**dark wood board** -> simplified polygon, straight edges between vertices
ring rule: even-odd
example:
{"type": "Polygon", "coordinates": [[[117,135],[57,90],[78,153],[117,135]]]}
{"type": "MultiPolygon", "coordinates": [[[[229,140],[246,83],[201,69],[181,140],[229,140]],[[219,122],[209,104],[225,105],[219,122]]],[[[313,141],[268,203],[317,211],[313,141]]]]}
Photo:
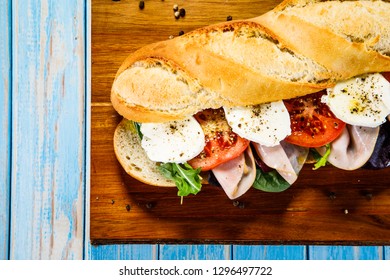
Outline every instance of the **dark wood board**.
{"type": "Polygon", "coordinates": [[[266,193],[253,189],[236,201],[230,201],[221,189],[206,185],[198,195],[184,198],[183,205],[174,188],[162,188],[147,186],[133,179],[125,173],[117,161],[113,150],[112,139],[115,128],[121,119],[110,104],[110,88],[117,69],[128,54],[143,45],[178,35],[179,31],[187,32],[199,27],[223,21],[230,15],[235,19],[251,18],[269,10],[280,1],[195,1],[145,1],[145,9],[139,10],[137,1],[92,0],[92,78],[91,121],[90,236],[92,244],[135,243],[168,243],[301,244],[344,244],[369,245],[390,244],[390,170],[373,171],[369,170],[345,171],[327,167],[314,171],[306,165],[298,180],[290,189],[281,193],[266,193]],[[172,8],[174,3],[186,9],[186,17],[175,20],[172,8]]]}

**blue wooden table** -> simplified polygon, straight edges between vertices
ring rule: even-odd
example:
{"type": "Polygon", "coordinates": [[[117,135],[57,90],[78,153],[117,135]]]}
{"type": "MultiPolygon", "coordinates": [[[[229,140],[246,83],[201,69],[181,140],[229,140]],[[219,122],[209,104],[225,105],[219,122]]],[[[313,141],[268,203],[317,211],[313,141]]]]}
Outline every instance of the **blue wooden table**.
{"type": "Polygon", "coordinates": [[[238,245],[172,245],[156,244],[91,246],[88,235],[89,165],[90,78],[89,74],[90,58],[90,2],[80,0],[26,0],[20,1],[0,0],[0,174],[0,259],[372,259],[376,260],[390,259],[390,246],[328,246],[292,245],[288,246],[238,245]]]}

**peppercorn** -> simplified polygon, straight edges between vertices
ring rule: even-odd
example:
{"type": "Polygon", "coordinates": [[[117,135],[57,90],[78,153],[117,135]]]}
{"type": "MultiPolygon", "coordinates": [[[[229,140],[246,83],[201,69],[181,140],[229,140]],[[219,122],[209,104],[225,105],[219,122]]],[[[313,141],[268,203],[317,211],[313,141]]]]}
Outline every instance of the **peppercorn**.
{"type": "Polygon", "coordinates": [[[153,208],[154,206],[155,205],[151,202],[149,202],[145,204],[146,208],[149,209],[153,208]]]}
{"type": "Polygon", "coordinates": [[[185,17],[186,12],[184,8],[180,8],[179,12],[181,17],[185,17]]]}
{"type": "Polygon", "coordinates": [[[329,198],[332,200],[336,199],[336,194],[334,192],[330,192],[329,194],[329,198]]]}
{"type": "Polygon", "coordinates": [[[178,19],[180,18],[180,12],[178,11],[177,10],[174,14],[175,18],[178,19]]]}
{"type": "Polygon", "coordinates": [[[185,32],[181,30],[180,32],[179,30],[179,36],[183,35],[184,33],[185,32]]]}
{"type": "Polygon", "coordinates": [[[228,15],[230,16],[227,16],[227,21],[231,21],[232,20],[232,16],[228,15]]]}
{"type": "Polygon", "coordinates": [[[140,1],[139,4],[139,9],[143,10],[145,6],[145,2],[144,1],[140,1]]]}
{"type": "Polygon", "coordinates": [[[173,6],[173,11],[178,11],[178,6],[179,5],[175,4],[173,6]]]}

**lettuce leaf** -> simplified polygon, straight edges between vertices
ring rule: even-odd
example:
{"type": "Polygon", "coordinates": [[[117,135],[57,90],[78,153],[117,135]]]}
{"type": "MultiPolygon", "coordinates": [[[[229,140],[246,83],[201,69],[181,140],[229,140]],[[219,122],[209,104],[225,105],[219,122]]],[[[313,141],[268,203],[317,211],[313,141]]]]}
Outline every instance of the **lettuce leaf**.
{"type": "Polygon", "coordinates": [[[131,120],[127,120],[126,127],[128,129],[133,133],[138,135],[140,139],[141,141],[143,137],[143,135],[140,129],[141,125],[140,123],[131,120]]]}
{"type": "Polygon", "coordinates": [[[320,168],[321,167],[326,166],[328,157],[329,157],[331,151],[330,146],[330,144],[328,144],[324,147],[326,147],[326,151],[324,155],[322,157],[315,149],[313,153],[313,150],[312,153],[316,162],[314,165],[313,170],[316,170],[320,168]]]}
{"type": "Polygon", "coordinates": [[[253,187],[259,190],[261,190],[267,192],[281,192],[289,188],[290,184],[275,170],[268,172],[263,172],[260,168],[256,168],[256,178],[253,187]]]}
{"type": "Polygon", "coordinates": [[[180,164],[174,163],[166,163],[159,165],[159,169],[165,177],[174,181],[178,189],[178,196],[186,196],[192,194],[196,195],[200,191],[202,186],[201,181],[200,173],[201,169],[194,169],[187,163],[180,164]]]}

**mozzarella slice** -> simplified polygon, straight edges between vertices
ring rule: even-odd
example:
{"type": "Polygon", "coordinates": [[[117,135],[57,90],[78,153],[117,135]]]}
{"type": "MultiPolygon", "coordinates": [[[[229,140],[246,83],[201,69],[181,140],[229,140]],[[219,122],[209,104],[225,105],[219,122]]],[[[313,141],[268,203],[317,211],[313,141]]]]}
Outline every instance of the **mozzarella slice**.
{"type": "Polygon", "coordinates": [[[336,117],[349,124],[354,125],[370,127],[376,127],[385,122],[387,114],[390,114],[390,84],[381,74],[377,73],[356,77],[339,83],[333,88],[327,90],[328,94],[324,96],[322,101],[328,105],[336,117]]]}
{"type": "Polygon", "coordinates": [[[140,129],[143,136],[141,144],[147,155],[152,161],[159,162],[165,162],[183,163],[197,156],[203,149],[205,145],[205,136],[201,127],[194,117],[190,117],[184,120],[161,123],[143,123],[140,129]]]}
{"type": "Polygon", "coordinates": [[[278,143],[291,133],[290,122],[290,116],[283,102],[281,100],[276,102],[268,103],[254,106],[240,107],[224,108],[226,118],[233,131],[242,137],[251,141],[267,146],[274,146],[280,144],[278,143]]]}

